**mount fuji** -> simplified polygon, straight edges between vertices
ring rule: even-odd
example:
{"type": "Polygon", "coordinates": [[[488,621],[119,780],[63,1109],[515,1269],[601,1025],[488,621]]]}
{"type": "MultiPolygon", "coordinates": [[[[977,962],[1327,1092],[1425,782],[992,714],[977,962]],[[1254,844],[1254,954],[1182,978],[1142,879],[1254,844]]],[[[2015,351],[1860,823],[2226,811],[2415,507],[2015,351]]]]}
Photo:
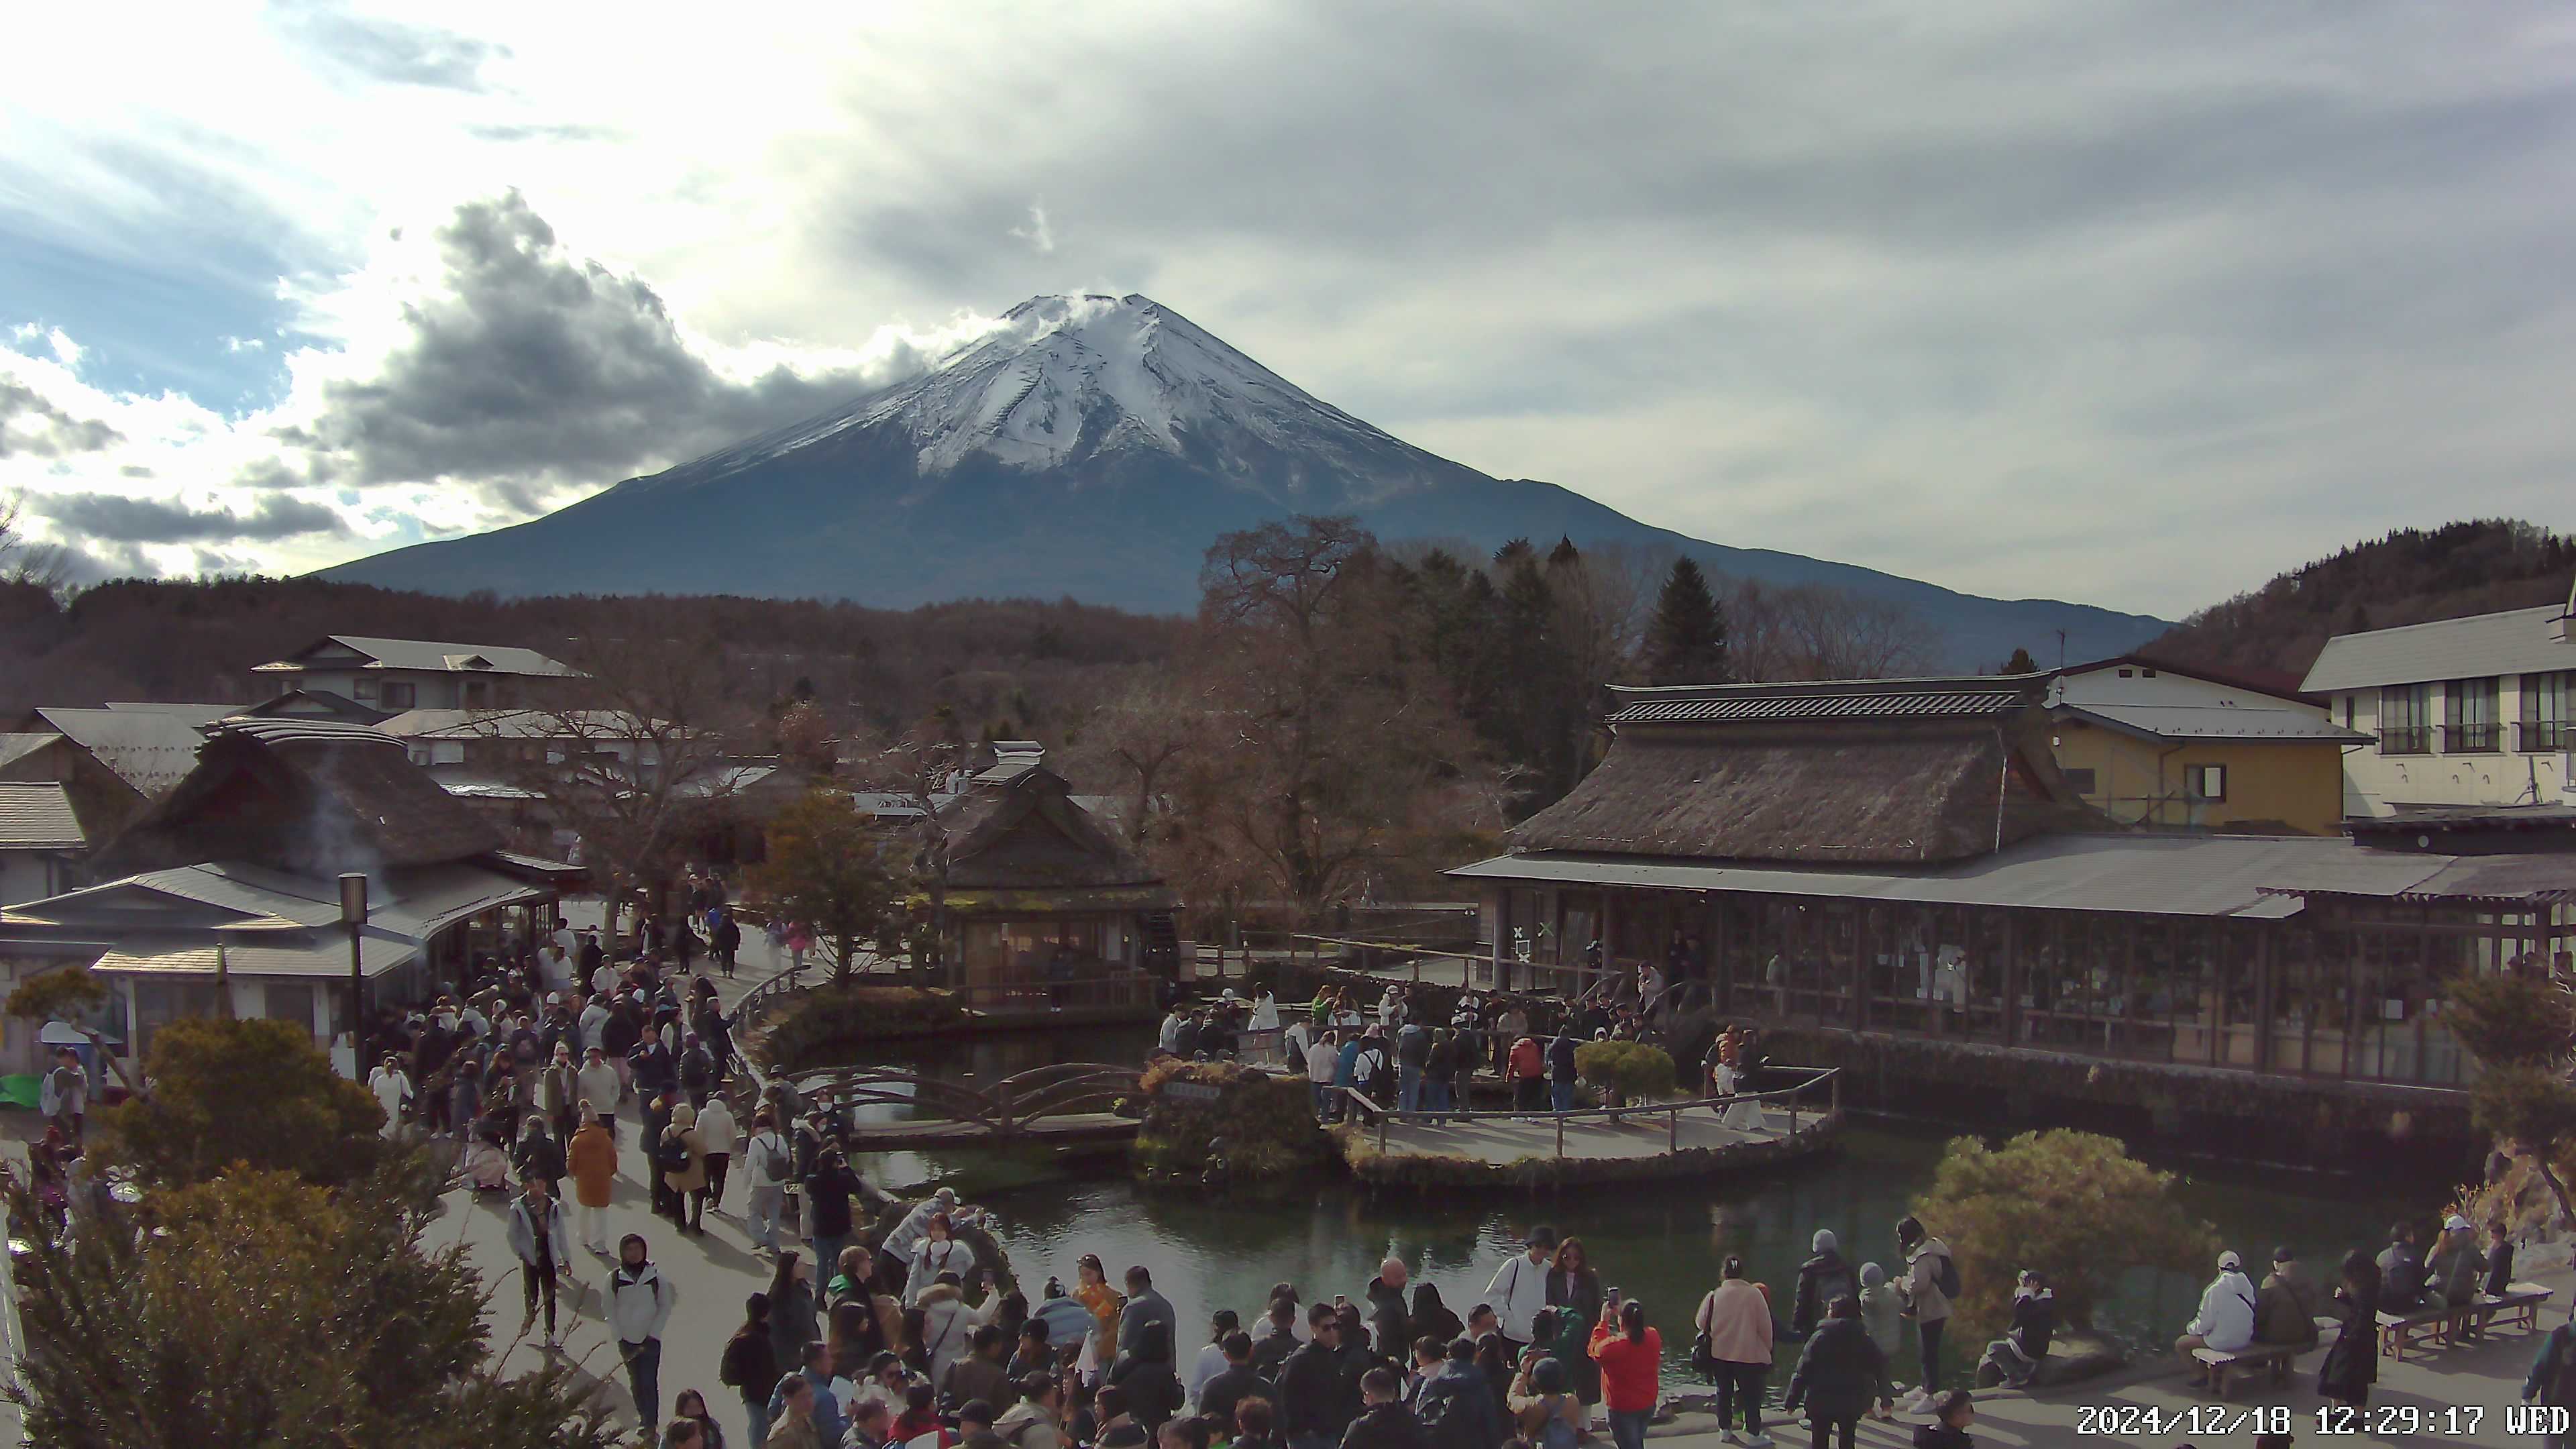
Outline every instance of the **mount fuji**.
{"type": "Polygon", "coordinates": [[[836,598],[895,608],[975,596],[1062,597],[1159,613],[1192,609],[1201,554],[1218,534],[1294,514],[1355,514],[1382,539],[1450,538],[1488,551],[1515,537],[1671,547],[1723,575],[1775,584],[1827,584],[1906,605],[1939,632],[1945,665],[1990,668],[2017,646],[2039,651],[2062,628],[2070,660],[2124,652],[2168,627],[2157,619],[2055,601],[1986,599],[1867,569],[1773,551],[1719,546],[1649,525],[1552,483],[1492,477],[1422,450],[1305,392],[1168,308],[1139,295],[1038,297],[1011,309],[999,329],[927,373],[831,411],[508,528],[386,552],[323,571],[327,578],[435,593],[701,593],[836,598]]]}

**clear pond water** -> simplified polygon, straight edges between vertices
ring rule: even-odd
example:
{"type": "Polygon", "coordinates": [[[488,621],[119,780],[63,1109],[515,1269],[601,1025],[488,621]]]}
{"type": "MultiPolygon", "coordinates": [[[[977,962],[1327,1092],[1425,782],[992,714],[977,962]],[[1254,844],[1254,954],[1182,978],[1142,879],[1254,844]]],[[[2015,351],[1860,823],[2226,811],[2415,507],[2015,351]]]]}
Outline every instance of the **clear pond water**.
{"type": "MultiPolygon", "coordinates": [[[[1833,1229],[1850,1259],[1895,1267],[1893,1226],[1930,1182],[1951,1126],[1880,1120],[1848,1128],[1840,1152],[1786,1169],[1690,1185],[1468,1196],[1368,1193],[1336,1176],[1225,1195],[1135,1186],[1116,1158],[1068,1165],[999,1151],[880,1155],[859,1164],[874,1180],[896,1185],[946,1178],[1001,1218],[1000,1236],[1032,1295],[1050,1274],[1073,1283],[1076,1256],[1096,1252],[1114,1275],[1130,1263],[1147,1265],[1197,1343],[1214,1308],[1256,1315],[1273,1283],[1291,1281],[1306,1300],[1345,1292],[1357,1302],[1383,1258],[1400,1258],[1462,1317],[1536,1222],[1582,1238],[1603,1281],[1645,1301],[1665,1339],[1670,1379],[1687,1377],[1688,1317],[1728,1256],[1742,1255],[1752,1277],[1769,1283],[1784,1317],[1814,1230],[1833,1229]]],[[[2181,1174],[2183,1201],[2251,1261],[2286,1242],[2318,1278],[2350,1247],[2379,1244],[2392,1216],[2437,1208],[2451,1184],[2379,1182],[2257,1166],[2161,1162],[2181,1174]]],[[[1138,1060],[1152,1039],[1150,1031],[1092,1031],[1055,1037],[1018,1036],[882,1055],[913,1072],[985,1081],[1058,1060],[1138,1060]]],[[[2132,1269],[2097,1314],[2097,1327],[2133,1349],[2165,1348],[2196,1307],[2203,1276],[2132,1269]]],[[[1951,1371],[1964,1382],[1982,1343],[1947,1345],[1951,1371]]]]}

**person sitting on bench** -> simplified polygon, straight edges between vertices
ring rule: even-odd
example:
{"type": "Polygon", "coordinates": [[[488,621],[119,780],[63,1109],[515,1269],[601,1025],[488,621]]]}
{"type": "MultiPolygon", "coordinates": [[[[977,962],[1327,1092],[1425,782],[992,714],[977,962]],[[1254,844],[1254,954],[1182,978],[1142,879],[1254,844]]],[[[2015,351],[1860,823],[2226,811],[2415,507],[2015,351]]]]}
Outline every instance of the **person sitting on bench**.
{"type": "Polygon", "coordinates": [[[2205,1290],[2198,1312],[2175,1344],[2175,1351],[2191,1371],[2194,1387],[2208,1384],[2208,1369],[2194,1357],[2193,1351],[2203,1347],[2231,1354],[2254,1343],[2256,1316],[2256,1290],[2242,1270],[2241,1257],[2231,1249],[2220,1254],[2217,1274],[2205,1290]]]}
{"type": "Polygon", "coordinates": [[[2389,1247],[2376,1259],[2381,1276],[2379,1311],[2402,1315],[2429,1308],[2437,1309],[2444,1306],[2437,1294],[2430,1292],[2424,1262],[2415,1244],[2415,1229],[2403,1222],[2391,1226],[2389,1247]]]}
{"type": "Polygon", "coordinates": [[[2301,1276],[2292,1249],[2285,1245],[2273,1249],[2271,1271],[2259,1289],[2256,1311],[2256,1342],[2266,1344],[2290,1344],[2305,1348],[2315,1345],[2320,1335],[2314,1319],[2320,1311],[2316,1286],[2301,1276]]]}

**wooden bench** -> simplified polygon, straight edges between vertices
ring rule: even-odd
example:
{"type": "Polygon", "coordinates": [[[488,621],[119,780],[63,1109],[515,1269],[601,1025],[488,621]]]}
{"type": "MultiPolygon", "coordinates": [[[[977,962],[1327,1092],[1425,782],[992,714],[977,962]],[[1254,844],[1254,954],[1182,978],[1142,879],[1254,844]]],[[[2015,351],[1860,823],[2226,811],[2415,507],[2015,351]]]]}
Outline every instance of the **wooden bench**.
{"type": "Polygon", "coordinates": [[[2481,1295],[2470,1304],[2418,1309],[2402,1314],[2382,1311],[2376,1315],[2382,1355],[2402,1360],[2407,1349],[2428,1341],[2455,1343],[2460,1329],[2472,1324],[2484,1329],[2500,1322],[2536,1333],[2538,1307],[2552,1295],[2552,1290],[2533,1282],[2510,1283],[2504,1295],[2481,1295]]]}
{"type": "Polygon", "coordinates": [[[2314,1344],[2281,1343],[2277,1344],[2255,1343],[2234,1351],[2225,1351],[2202,1347],[2192,1350],[2193,1358],[2208,1369],[2210,1385],[2220,1400],[2228,1398],[2231,1379],[2234,1375],[2268,1368],[2273,1383],[2285,1382],[2296,1358],[2314,1344]]]}

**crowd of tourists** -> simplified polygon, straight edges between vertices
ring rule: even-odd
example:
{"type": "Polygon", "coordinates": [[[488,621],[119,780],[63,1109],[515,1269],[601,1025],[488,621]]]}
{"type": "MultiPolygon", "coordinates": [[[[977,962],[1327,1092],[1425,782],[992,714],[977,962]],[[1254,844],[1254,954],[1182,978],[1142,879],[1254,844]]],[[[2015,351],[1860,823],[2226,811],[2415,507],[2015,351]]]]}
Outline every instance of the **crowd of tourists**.
{"type": "MultiPolygon", "coordinates": [[[[1440,1123],[1448,1114],[1473,1110],[1473,1081],[1480,1071],[1497,1077],[1514,1112],[1574,1111],[1578,1100],[1577,1049],[1588,1041],[1639,1040],[1651,1029],[1662,991],[1596,992],[1565,1004],[1465,993],[1444,1014],[1425,993],[1390,984],[1372,1004],[1347,987],[1327,987],[1283,1026],[1280,1006],[1266,988],[1247,1003],[1229,990],[1212,1004],[1175,1004],[1162,1021],[1156,1051],[1195,1060],[1241,1059],[1274,1063],[1305,1077],[1319,1121],[1343,1117],[1350,1090],[1379,1107],[1440,1123]]],[[[1710,1096],[1756,1091],[1765,1062],[1755,1030],[1732,1026],[1718,1036],[1702,1064],[1702,1086],[1710,1096]]],[[[1735,1114],[1758,1126],[1758,1108],[1748,1100],[1735,1114]]]]}
{"type": "MultiPolygon", "coordinates": [[[[1187,1331],[1143,1264],[1112,1277],[1094,1254],[1076,1258],[1072,1285],[1051,1277],[1037,1295],[1003,1290],[952,1231],[974,1216],[945,1191],[900,1213],[876,1248],[815,1238],[816,1259],[791,1246],[774,1253],[769,1286],[751,1295],[715,1371],[740,1400],[747,1442],[768,1449],[1485,1449],[1569,1449],[1605,1434],[1616,1449],[1638,1449],[1662,1398],[1663,1331],[1654,1305],[1600,1279],[1578,1239],[1537,1226],[1462,1312],[1392,1258],[1357,1292],[1305,1298],[1295,1283],[1276,1284],[1257,1313],[1217,1310],[1201,1334],[1187,1331]]],[[[1944,1246],[1909,1220],[1897,1238],[1909,1264],[1897,1278],[1843,1261],[1832,1232],[1820,1232],[1781,1321],[1770,1291],[1733,1258],[1676,1329],[1691,1332],[1693,1364],[1712,1383],[1725,1442],[1762,1449],[1777,1335],[1802,1344],[1776,1412],[1808,1420],[1817,1446],[1851,1445],[1858,1421],[1899,1412],[1890,1374],[1901,1322],[1911,1317],[1932,1375],[1906,1399],[1919,1447],[1965,1449],[1973,1395],[1938,1389],[1939,1324],[1957,1283],[1944,1246]]],[[[642,1420],[666,1449],[727,1443],[700,1390],[679,1394],[670,1424],[659,1424],[659,1342],[674,1304],[639,1235],[625,1237],[609,1280],[607,1312],[642,1420]]],[[[512,1213],[512,1245],[528,1266],[563,1220],[534,1178],[512,1213]]]]}

